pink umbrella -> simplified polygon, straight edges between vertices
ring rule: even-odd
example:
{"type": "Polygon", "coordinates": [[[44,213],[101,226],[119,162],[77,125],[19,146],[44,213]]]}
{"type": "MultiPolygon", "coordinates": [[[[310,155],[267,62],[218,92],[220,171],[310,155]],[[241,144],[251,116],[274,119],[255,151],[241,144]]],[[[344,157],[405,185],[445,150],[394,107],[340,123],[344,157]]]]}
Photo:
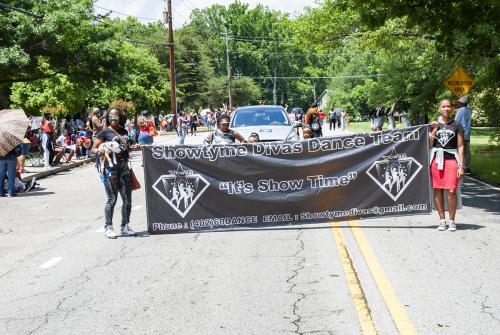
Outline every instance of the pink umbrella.
{"type": "Polygon", "coordinates": [[[5,109],[0,111],[0,156],[4,156],[8,153],[19,144],[22,142],[25,136],[28,126],[30,126],[31,122],[26,116],[22,109],[5,109]]]}

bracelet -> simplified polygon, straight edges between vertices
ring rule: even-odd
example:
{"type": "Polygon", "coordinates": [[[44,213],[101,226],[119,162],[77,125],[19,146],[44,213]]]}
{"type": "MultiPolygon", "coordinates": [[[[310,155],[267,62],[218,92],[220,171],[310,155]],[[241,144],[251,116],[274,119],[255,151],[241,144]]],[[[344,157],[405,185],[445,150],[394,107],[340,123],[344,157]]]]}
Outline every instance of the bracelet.
{"type": "Polygon", "coordinates": [[[464,164],[460,163],[458,163],[458,168],[464,168],[464,164]]]}

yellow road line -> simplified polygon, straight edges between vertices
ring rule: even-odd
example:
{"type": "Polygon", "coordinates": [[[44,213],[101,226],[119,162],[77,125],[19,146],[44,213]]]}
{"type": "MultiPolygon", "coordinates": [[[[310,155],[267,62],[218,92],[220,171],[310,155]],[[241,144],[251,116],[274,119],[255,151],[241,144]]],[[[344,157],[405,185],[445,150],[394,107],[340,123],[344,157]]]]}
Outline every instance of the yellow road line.
{"type": "Polygon", "coordinates": [[[363,334],[377,334],[377,332],[367,301],[357,274],[355,270],[345,242],[345,240],[338,223],[332,223],[332,229],[335,239],[336,244],[347,281],[358,317],[363,334]]]}
{"type": "Polygon", "coordinates": [[[371,272],[380,293],[387,307],[397,329],[400,334],[409,335],[417,334],[417,333],[406,311],[399,301],[388,279],[378,261],[362,231],[357,225],[357,221],[349,221],[353,234],[359,246],[365,260],[371,272]]]}

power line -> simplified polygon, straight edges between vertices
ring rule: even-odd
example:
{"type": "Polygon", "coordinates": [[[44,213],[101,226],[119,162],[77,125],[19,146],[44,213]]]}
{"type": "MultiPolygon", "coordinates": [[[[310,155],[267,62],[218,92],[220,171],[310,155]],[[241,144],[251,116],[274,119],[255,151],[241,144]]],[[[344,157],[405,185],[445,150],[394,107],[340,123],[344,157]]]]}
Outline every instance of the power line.
{"type": "MultiPolygon", "coordinates": [[[[287,77],[262,76],[243,76],[248,78],[257,79],[310,79],[340,79],[361,78],[365,78],[376,77],[385,76],[385,74],[372,74],[368,75],[361,75],[339,76],[320,76],[316,77],[308,76],[297,77],[293,76],[287,77]]],[[[233,77],[233,79],[239,79],[234,77],[233,77]]]]}
{"type": "Polygon", "coordinates": [[[186,16],[181,13],[174,8],[171,9],[176,13],[181,16],[187,21],[189,20],[186,16]]]}
{"type": "Polygon", "coordinates": [[[36,18],[41,19],[44,17],[42,16],[26,10],[6,4],[0,2],[0,7],[1,7],[14,11],[36,18]]]}
{"type": "Polygon", "coordinates": [[[137,2],[141,4],[145,7],[149,8],[151,10],[156,13],[157,11],[158,13],[158,9],[156,8],[154,8],[150,6],[145,2],[141,0],[132,0],[132,2],[137,2]]]}
{"type": "Polygon", "coordinates": [[[290,40],[274,40],[254,39],[239,39],[231,38],[232,41],[238,42],[257,43],[262,43],[266,42],[267,43],[281,43],[281,45],[294,45],[294,42],[290,40]]]}
{"type": "Polygon", "coordinates": [[[234,40],[232,41],[247,42],[261,42],[259,43],[266,42],[278,42],[291,44],[294,42],[291,40],[283,40],[273,39],[275,40],[269,39],[256,39],[244,38],[246,39],[230,37],[229,39],[234,40]]]}
{"type": "Polygon", "coordinates": [[[167,43],[161,43],[155,42],[143,41],[133,40],[127,39],[126,41],[133,44],[141,44],[151,46],[168,46],[171,44],[167,43]]]}
{"type": "MultiPolygon", "coordinates": [[[[202,68],[199,64],[199,62],[195,62],[189,55],[181,53],[177,51],[177,55],[178,53],[183,58],[188,61],[183,63],[184,64],[191,65],[208,77],[213,76],[206,69],[202,68]]],[[[163,43],[153,42],[143,41],[133,40],[127,39],[126,41],[133,44],[138,44],[150,46],[170,46],[170,44],[168,43],[163,43]]]]}
{"type": "Polygon", "coordinates": [[[190,0],[183,0],[184,3],[190,7],[189,9],[193,10],[197,8],[196,7],[190,0]]]}
{"type": "Polygon", "coordinates": [[[337,55],[336,53],[318,54],[319,53],[309,52],[293,52],[289,53],[275,52],[270,52],[255,50],[241,50],[239,51],[231,51],[228,53],[233,54],[258,54],[273,55],[304,56],[328,57],[332,57],[337,55]]]}
{"type": "Polygon", "coordinates": [[[159,19],[148,18],[144,17],[136,16],[121,12],[111,9],[105,8],[95,5],[93,6],[96,8],[97,8],[108,11],[111,13],[113,13],[124,16],[129,17],[133,17],[139,19],[153,21],[159,21],[159,19]]]}
{"type": "Polygon", "coordinates": [[[292,41],[292,39],[286,38],[281,38],[266,36],[232,36],[228,37],[231,39],[246,40],[253,40],[272,41],[292,41]]]}

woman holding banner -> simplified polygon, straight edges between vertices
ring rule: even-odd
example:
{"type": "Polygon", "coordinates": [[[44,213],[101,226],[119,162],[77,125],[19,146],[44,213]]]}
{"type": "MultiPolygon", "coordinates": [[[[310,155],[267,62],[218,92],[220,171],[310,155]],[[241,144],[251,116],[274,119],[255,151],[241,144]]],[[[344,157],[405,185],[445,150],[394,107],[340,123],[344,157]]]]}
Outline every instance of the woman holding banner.
{"type": "Polygon", "coordinates": [[[308,110],[305,116],[305,124],[310,126],[312,128],[313,132],[313,137],[315,138],[322,137],[323,135],[318,109],[318,105],[317,104],[313,104],[308,110]]]}
{"type": "Polygon", "coordinates": [[[234,131],[229,128],[230,118],[228,115],[221,115],[219,123],[219,128],[208,134],[204,141],[205,144],[234,144],[236,139],[241,143],[246,143],[246,141],[242,135],[238,132],[234,131]]]}
{"type": "Polygon", "coordinates": [[[431,123],[431,132],[429,136],[429,145],[431,149],[431,165],[430,169],[435,203],[440,219],[439,225],[437,229],[441,231],[447,230],[452,231],[456,231],[455,217],[457,205],[457,189],[459,186],[459,180],[464,177],[464,130],[460,123],[456,123],[450,116],[451,110],[451,103],[450,99],[444,99],[439,102],[440,119],[431,123]],[[449,217],[449,222],[445,217],[445,210],[444,191],[447,190],[447,198],[449,217]]]}

